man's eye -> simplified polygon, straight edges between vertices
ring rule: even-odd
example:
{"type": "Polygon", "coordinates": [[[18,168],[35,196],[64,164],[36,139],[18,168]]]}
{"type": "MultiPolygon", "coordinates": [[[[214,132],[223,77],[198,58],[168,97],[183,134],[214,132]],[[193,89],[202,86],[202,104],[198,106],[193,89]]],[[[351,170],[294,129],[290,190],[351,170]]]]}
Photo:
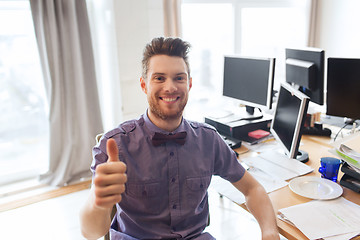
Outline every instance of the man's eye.
{"type": "Polygon", "coordinates": [[[175,78],[177,79],[176,80],[180,81],[185,79],[183,78],[185,77],[179,76],[175,78]]]}
{"type": "Polygon", "coordinates": [[[164,80],[164,78],[162,77],[155,77],[155,80],[160,81],[164,80]]]}

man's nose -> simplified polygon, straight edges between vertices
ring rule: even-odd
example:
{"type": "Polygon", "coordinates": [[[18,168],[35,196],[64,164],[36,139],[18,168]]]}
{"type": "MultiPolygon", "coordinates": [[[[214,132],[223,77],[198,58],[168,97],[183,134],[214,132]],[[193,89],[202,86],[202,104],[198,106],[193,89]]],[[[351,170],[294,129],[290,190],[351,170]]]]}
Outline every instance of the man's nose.
{"type": "Polygon", "coordinates": [[[164,86],[164,90],[168,92],[175,92],[177,89],[176,83],[171,79],[167,79],[165,82],[164,86]]]}

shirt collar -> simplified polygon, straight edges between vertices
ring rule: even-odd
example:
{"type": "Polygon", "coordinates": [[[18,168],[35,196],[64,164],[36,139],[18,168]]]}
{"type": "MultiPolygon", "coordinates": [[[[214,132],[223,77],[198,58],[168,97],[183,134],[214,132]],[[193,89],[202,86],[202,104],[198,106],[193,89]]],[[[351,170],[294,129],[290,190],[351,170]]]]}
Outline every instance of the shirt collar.
{"type": "Polygon", "coordinates": [[[183,131],[186,131],[185,123],[186,121],[183,117],[182,120],[178,128],[175,130],[171,132],[169,132],[158,127],[150,120],[147,113],[148,112],[148,108],[145,113],[143,115],[145,125],[151,132],[156,133],[154,132],[159,132],[165,134],[172,134],[183,131]]]}

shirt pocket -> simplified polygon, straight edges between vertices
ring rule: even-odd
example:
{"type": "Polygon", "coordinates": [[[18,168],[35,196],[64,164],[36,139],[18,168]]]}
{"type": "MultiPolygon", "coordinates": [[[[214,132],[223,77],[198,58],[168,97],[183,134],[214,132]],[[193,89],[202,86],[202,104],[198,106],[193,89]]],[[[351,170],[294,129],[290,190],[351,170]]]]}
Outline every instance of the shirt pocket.
{"type": "Polygon", "coordinates": [[[165,208],[161,203],[161,199],[165,196],[161,191],[161,186],[162,186],[160,182],[143,183],[129,183],[129,181],[126,185],[125,195],[122,202],[120,202],[121,207],[126,211],[135,213],[158,214],[165,208]]]}
{"type": "Polygon", "coordinates": [[[207,203],[207,190],[210,184],[211,178],[211,176],[207,176],[203,177],[191,177],[186,179],[187,193],[187,197],[189,201],[187,202],[190,208],[195,209],[196,213],[201,212],[204,207],[204,204],[207,203]]]}
{"type": "Polygon", "coordinates": [[[160,189],[161,187],[159,182],[155,182],[157,183],[128,183],[127,186],[127,192],[130,196],[135,197],[140,197],[149,198],[154,197],[159,194],[160,189]]]}

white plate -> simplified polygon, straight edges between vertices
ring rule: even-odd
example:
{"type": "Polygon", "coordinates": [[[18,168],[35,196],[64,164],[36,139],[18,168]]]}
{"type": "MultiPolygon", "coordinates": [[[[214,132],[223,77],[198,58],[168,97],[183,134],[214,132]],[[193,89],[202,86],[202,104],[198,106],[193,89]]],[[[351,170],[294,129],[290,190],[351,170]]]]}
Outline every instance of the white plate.
{"type": "Polygon", "coordinates": [[[308,198],[315,199],[323,200],[332,199],[336,198],[342,195],[343,191],[340,185],[330,180],[318,177],[308,176],[304,176],[302,177],[294,178],[289,182],[289,186],[292,191],[297,194],[308,198]]]}

